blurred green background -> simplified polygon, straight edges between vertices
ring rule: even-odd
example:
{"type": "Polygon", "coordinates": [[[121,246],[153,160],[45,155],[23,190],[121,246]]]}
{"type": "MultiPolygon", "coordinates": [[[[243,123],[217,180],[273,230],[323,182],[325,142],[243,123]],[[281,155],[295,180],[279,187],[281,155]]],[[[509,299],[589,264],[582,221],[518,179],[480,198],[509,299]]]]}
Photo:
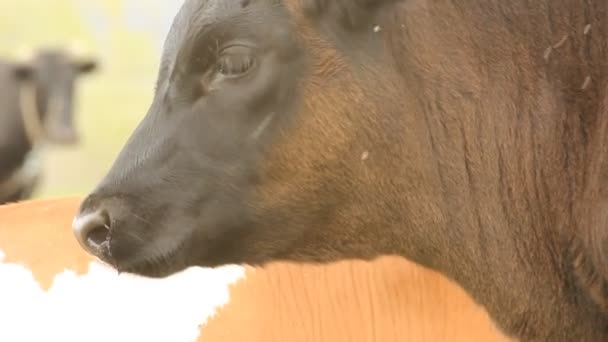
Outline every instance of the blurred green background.
{"type": "Polygon", "coordinates": [[[36,198],[84,195],[94,187],[108,169],[127,138],[145,113],[150,104],[163,41],[173,18],[183,1],[171,0],[0,0],[0,54],[12,56],[20,49],[70,43],[77,40],[89,54],[98,58],[102,66],[96,73],[79,79],[76,89],[76,123],[81,135],[80,145],[73,147],[63,147],[47,146],[43,154],[45,173],[41,185],[35,193],[36,198]]]}

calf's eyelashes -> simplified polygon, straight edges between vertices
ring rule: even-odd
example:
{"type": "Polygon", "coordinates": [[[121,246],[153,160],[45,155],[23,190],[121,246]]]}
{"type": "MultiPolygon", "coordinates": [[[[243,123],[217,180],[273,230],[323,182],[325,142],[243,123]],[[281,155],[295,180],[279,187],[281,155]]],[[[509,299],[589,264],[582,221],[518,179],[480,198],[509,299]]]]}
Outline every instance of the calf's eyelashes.
{"type": "Polygon", "coordinates": [[[255,57],[249,47],[241,45],[233,45],[221,50],[218,59],[216,66],[217,68],[217,72],[226,78],[236,79],[248,73],[255,65],[255,57]]]}

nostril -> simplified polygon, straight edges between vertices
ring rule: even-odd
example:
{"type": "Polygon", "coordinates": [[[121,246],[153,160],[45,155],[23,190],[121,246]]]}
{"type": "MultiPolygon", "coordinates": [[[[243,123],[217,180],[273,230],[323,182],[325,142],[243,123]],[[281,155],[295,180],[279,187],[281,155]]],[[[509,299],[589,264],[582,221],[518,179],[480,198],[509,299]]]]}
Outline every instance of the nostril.
{"type": "Polygon", "coordinates": [[[109,227],[103,226],[98,226],[93,228],[89,232],[87,236],[85,236],[86,241],[89,245],[94,246],[100,246],[109,239],[109,227]]]}
{"type": "Polygon", "coordinates": [[[102,250],[109,247],[110,227],[110,218],[106,211],[97,211],[75,217],[72,228],[76,238],[82,247],[91,254],[98,255],[102,252],[102,250]]]}

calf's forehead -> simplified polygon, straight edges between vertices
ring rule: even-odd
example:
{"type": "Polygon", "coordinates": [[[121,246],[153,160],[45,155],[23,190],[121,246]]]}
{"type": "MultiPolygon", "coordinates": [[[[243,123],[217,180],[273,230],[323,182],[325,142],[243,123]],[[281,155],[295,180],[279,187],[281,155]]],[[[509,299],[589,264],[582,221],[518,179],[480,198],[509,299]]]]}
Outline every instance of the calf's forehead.
{"type": "Polygon", "coordinates": [[[161,60],[161,66],[168,67],[174,62],[180,50],[186,46],[193,43],[198,39],[205,37],[205,33],[215,30],[237,32],[237,34],[250,35],[264,27],[276,27],[287,22],[289,13],[285,11],[290,6],[283,6],[283,1],[277,0],[186,0],[175,17],[164,44],[161,60]]]}

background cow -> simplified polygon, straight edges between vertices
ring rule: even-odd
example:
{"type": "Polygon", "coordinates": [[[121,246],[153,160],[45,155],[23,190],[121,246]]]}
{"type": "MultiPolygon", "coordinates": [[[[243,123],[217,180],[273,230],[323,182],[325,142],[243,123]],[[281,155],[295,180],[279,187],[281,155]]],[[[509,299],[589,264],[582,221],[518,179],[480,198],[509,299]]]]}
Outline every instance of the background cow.
{"type": "Polygon", "coordinates": [[[80,75],[92,72],[98,66],[94,59],[76,57],[66,49],[41,49],[29,59],[20,61],[0,60],[0,204],[29,198],[40,178],[41,168],[39,156],[39,148],[43,143],[75,144],[78,138],[74,123],[75,82],[80,75]]]}
{"type": "Polygon", "coordinates": [[[259,264],[282,260],[323,263],[350,258],[369,259],[394,253],[436,270],[461,284],[507,334],[525,341],[608,341],[608,228],[608,163],[608,1],[602,0],[469,0],[465,1],[389,0],[240,0],[187,0],[175,20],[165,45],[154,99],[146,116],[124,147],[111,170],[83,203],[74,223],[75,235],[85,249],[123,271],[152,276],[167,276],[190,265],[259,264]]]}

